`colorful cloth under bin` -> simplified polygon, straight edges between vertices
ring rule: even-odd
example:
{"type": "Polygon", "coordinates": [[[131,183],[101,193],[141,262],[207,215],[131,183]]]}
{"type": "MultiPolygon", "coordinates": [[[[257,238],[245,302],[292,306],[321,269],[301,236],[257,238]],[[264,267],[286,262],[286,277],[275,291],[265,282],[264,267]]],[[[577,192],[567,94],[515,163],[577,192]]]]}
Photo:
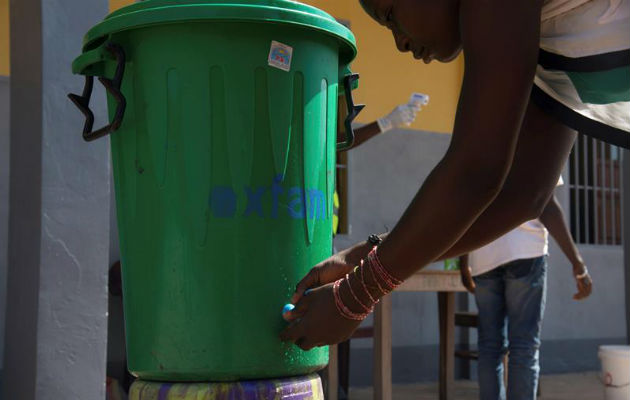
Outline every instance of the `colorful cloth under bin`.
{"type": "Polygon", "coordinates": [[[316,373],[302,377],[286,378],[267,380],[231,382],[203,383],[163,383],[137,380],[130,388],[129,400],[324,400],[323,392],[320,378],[316,373]]]}

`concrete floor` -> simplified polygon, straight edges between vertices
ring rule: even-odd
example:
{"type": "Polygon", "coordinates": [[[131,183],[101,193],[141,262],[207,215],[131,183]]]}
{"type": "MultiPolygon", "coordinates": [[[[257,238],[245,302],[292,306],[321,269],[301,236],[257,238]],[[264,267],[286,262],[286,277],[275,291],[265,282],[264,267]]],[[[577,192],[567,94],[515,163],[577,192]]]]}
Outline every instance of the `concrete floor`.
{"type": "MultiPolygon", "coordinates": [[[[596,372],[581,373],[556,375],[542,375],[541,380],[541,387],[542,395],[539,400],[604,400],[603,387],[596,372]]],[[[393,389],[393,400],[436,400],[438,396],[437,382],[427,384],[405,385],[395,385],[393,389]]],[[[472,381],[456,381],[454,400],[478,400],[478,395],[477,383],[472,381]]],[[[349,400],[372,400],[372,388],[351,388],[349,400]]]]}

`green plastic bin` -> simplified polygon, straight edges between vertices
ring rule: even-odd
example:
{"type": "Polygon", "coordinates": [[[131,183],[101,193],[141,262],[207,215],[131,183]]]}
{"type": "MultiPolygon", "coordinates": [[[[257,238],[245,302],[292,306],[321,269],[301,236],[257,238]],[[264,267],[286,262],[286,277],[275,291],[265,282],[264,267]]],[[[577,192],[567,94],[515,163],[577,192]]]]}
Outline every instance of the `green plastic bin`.
{"type": "Polygon", "coordinates": [[[142,379],[166,381],[218,381],[303,375],[326,366],[329,352],[325,346],[306,352],[277,338],[285,324],[280,313],[300,278],[315,264],[331,254],[338,90],[345,84],[351,120],[361,108],[352,104],[351,87],[356,76],[340,76],[357,52],[353,34],[323,11],[300,3],[281,0],[270,1],[152,0],[131,5],[109,15],[85,35],[83,53],[73,62],[73,72],[87,76],[83,94],[69,96],[87,117],[83,135],[88,141],[110,133],[123,275],[125,321],[129,371],[142,379]],[[110,124],[93,132],[89,100],[94,76],[107,88],[110,124]]]}

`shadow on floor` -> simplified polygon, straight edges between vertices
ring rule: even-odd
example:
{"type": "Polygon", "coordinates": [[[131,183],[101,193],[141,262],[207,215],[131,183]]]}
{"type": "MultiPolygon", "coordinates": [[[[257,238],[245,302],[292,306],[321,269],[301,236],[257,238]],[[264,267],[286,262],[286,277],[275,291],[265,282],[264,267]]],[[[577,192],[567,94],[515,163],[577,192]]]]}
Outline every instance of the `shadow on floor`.
{"type": "MultiPolygon", "coordinates": [[[[542,395],[539,400],[599,400],[604,398],[603,386],[600,382],[597,371],[582,373],[551,375],[543,375],[541,379],[542,395]]],[[[437,383],[424,383],[426,384],[394,385],[392,398],[396,400],[434,400],[438,398],[438,388],[437,383]]],[[[454,400],[478,400],[477,382],[462,380],[457,380],[455,387],[454,400]]],[[[372,400],[372,388],[351,388],[349,400],[372,400]]]]}

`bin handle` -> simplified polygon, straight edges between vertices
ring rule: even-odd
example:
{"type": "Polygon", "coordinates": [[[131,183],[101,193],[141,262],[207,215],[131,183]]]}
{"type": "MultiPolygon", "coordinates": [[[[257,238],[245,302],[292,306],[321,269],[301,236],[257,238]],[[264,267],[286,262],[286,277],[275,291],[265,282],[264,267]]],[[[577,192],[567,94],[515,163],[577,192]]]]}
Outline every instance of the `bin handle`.
{"type": "MultiPolygon", "coordinates": [[[[120,89],[125,67],[125,53],[121,46],[108,41],[103,47],[114,56],[117,62],[117,66],[113,79],[102,77],[97,77],[106,90],[116,101],[117,105],[113,121],[109,124],[93,132],[94,115],[89,106],[93,85],[93,75],[85,75],[85,83],[82,95],[72,94],[74,93],[67,94],[70,99],[85,116],[85,122],[82,135],[85,141],[91,141],[97,139],[117,130],[120,126],[123,118],[126,106],[126,100],[120,89]]],[[[101,49],[96,49],[94,54],[85,53],[89,61],[87,65],[83,65],[77,73],[84,73],[89,66],[103,61],[103,57],[99,57],[95,52],[101,49]]]]}
{"type": "Polygon", "coordinates": [[[355,135],[352,126],[352,122],[365,106],[364,104],[355,104],[352,95],[352,87],[355,81],[359,79],[359,73],[354,73],[345,76],[343,80],[346,102],[348,113],[345,119],[344,123],[346,135],[346,140],[343,142],[337,143],[337,151],[344,151],[349,149],[353,146],[355,135]]]}

